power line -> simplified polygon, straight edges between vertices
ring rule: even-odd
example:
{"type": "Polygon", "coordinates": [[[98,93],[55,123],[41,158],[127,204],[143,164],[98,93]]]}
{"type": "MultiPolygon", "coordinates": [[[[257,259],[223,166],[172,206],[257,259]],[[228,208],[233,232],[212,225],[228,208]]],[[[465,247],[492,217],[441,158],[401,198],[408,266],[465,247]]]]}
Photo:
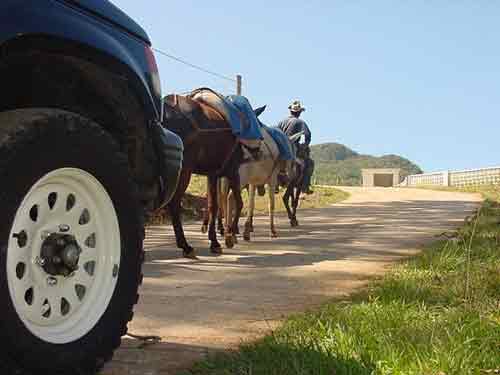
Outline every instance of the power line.
{"type": "Polygon", "coordinates": [[[154,51],[173,60],[203,72],[231,82],[236,82],[236,79],[231,78],[221,74],[209,70],[195,64],[193,64],[187,61],[172,55],[156,48],[153,48],[154,51]]]}

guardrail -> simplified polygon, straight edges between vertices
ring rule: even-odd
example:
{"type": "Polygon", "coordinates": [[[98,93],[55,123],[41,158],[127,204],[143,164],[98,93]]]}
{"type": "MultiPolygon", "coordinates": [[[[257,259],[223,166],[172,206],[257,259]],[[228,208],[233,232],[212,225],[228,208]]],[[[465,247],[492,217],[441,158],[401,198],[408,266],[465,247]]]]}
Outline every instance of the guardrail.
{"type": "Polygon", "coordinates": [[[488,168],[484,168],[459,171],[446,171],[413,175],[407,176],[400,186],[407,186],[409,187],[423,185],[452,186],[456,186],[458,187],[465,186],[477,185],[496,184],[500,184],[500,167],[492,167],[488,168]]]}

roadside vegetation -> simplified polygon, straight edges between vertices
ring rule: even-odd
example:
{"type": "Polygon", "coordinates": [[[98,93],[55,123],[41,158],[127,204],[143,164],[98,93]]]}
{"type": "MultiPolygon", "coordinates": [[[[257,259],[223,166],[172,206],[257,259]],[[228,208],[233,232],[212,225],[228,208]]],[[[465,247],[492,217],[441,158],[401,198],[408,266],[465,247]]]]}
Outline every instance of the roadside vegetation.
{"type": "MultiPolygon", "coordinates": [[[[197,175],[193,175],[189,186],[183,199],[183,211],[186,219],[198,220],[202,218],[206,207],[206,177],[197,175]]],[[[344,200],[350,197],[348,193],[335,188],[325,187],[313,187],[314,193],[310,195],[302,195],[299,208],[303,209],[327,207],[344,200]]],[[[259,197],[256,193],[255,210],[256,214],[268,214],[268,195],[266,189],[266,195],[259,197]]],[[[162,210],[149,220],[151,224],[160,224],[168,221],[168,214],[166,210],[162,210]]],[[[283,187],[275,197],[275,212],[285,212],[286,210],[283,203],[282,198],[284,192],[283,187]]],[[[248,200],[248,193],[245,189],[242,194],[244,203],[243,215],[246,215],[246,207],[248,200]]]]}
{"type": "Polygon", "coordinates": [[[382,278],[371,283],[368,288],[346,300],[330,302],[317,311],[304,313],[288,318],[281,327],[259,341],[242,345],[238,350],[218,354],[196,365],[183,375],[344,375],[368,374],[373,375],[433,375],[500,374],[500,190],[497,186],[465,190],[483,193],[486,199],[476,214],[466,219],[462,228],[453,233],[447,233],[417,256],[396,266],[382,278]]]}
{"type": "Polygon", "coordinates": [[[448,191],[456,191],[470,193],[478,193],[482,194],[485,199],[493,201],[500,202],[500,185],[486,185],[484,186],[467,186],[458,188],[456,187],[432,186],[418,186],[416,187],[429,190],[448,191]]]}

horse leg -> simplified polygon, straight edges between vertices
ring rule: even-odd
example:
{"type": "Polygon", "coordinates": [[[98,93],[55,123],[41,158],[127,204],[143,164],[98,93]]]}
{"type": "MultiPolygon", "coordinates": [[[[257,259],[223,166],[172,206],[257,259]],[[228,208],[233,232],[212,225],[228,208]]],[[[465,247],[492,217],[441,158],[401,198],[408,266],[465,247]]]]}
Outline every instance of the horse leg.
{"type": "Polygon", "coordinates": [[[241,194],[241,190],[240,177],[237,171],[233,177],[232,176],[231,183],[231,189],[233,193],[235,205],[235,211],[231,229],[232,229],[233,239],[236,244],[238,241],[236,235],[239,231],[239,218],[240,218],[243,206],[243,202],[241,194]]]}
{"type": "Polygon", "coordinates": [[[209,212],[210,210],[209,221],[208,235],[210,242],[210,251],[214,254],[218,255],[222,254],[222,248],[220,244],[217,240],[216,225],[216,221],[219,211],[218,207],[217,184],[217,178],[215,175],[211,175],[208,177],[209,183],[209,193],[210,199],[209,212]]]}
{"type": "Polygon", "coordinates": [[[291,226],[293,226],[292,221],[292,212],[290,208],[290,200],[292,193],[293,188],[291,184],[290,183],[287,187],[285,192],[282,198],[283,200],[284,205],[286,209],[288,217],[291,223],[291,226]]]}
{"type": "Polygon", "coordinates": [[[221,177],[218,182],[219,192],[219,211],[220,209],[219,215],[220,219],[218,228],[221,235],[225,237],[225,234],[227,230],[227,225],[226,219],[227,221],[228,207],[228,195],[229,195],[227,178],[221,177]]]}
{"type": "MultiPolygon", "coordinates": [[[[204,234],[207,233],[208,229],[209,217],[208,209],[208,205],[207,203],[207,208],[204,213],[203,216],[203,220],[201,228],[201,232],[204,234]]],[[[208,197],[207,200],[208,202],[208,197]]]]}
{"type": "MultiPolygon", "coordinates": [[[[219,210],[217,218],[217,230],[221,236],[224,236],[224,232],[223,215],[223,211],[221,207],[219,205],[219,210]]],[[[219,201],[220,203],[220,200],[219,201]]]]}
{"type": "Polygon", "coordinates": [[[224,236],[224,226],[223,219],[224,215],[225,207],[227,203],[225,199],[225,195],[223,191],[223,179],[219,177],[217,184],[217,192],[219,208],[218,212],[217,221],[217,229],[221,236],[224,236]]]}
{"type": "Polygon", "coordinates": [[[208,228],[209,216],[209,193],[209,185],[208,176],[207,179],[206,189],[207,193],[207,205],[203,216],[203,220],[202,224],[201,231],[203,234],[207,233],[208,228]]]}
{"type": "Polygon", "coordinates": [[[255,198],[256,186],[250,183],[249,188],[249,193],[248,206],[247,219],[245,223],[245,227],[243,236],[245,241],[250,241],[251,237],[250,233],[253,232],[253,220],[254,206],[255,198]]]}
{"type": "MultiPolygon", "coordinates": [[[[250,210],[250,205],[249,207],[249,211],[247,214],[248,229],[250,233],[254,233],[253,219],[255,204],[255,199],[256,195],[255,195],[257,187],[258,186],[254,186],[253,195],[251,199],[251,200],[253,203],[252,207],[251,208],[251,213],[250,210]]],[[[248,186],[249,198],[249,202],[250,200],[250,187],[251,185],[248,186]]]]}
{"type": "Polygon", "coordinates": [[[272,177],[271,182],[269,185],[269,201],[268,205],[270,222],[270,236],[271,238],[275,238],[277,237],[277,233],[275,227],[274,221],[275,199],[275,189],[277,185],[276,181],[277,179],[272,177]]]}
{"type": "Polygon", "coordinates": [[[173,198],[168,205],[171,216],[173,226],[175,234],[177,246],[183,250],[183,256],[192,259],[196,259],[195,250],[187,242],[184,233],[182,224],[181,209],[181,200],[189,183],[192,171],[191,170],[183,169],[180,176],[178,186],[173,198]]]}
{"type": "Polygon", "coordinates": [[[292,203],[293,207],[293,216],[294,226],[298,226],[299,225],[298,221],[296,217],[296,213],[299,202],[299,200],[301,192],[301,187],[299,184],[296,188],[295,192],[295,196],[292,203]]]}
{"type": "Polygon", "coordinates": [[[234,194],[232,190],[233,189],[229,190],[229,186],[228,188],[226,198],[225,223],[225,230],[224,234],[225,242],[227,248],[234,248],[234,237],[232,231],[232,220],[233,214],[234,198],[234,194]]]}

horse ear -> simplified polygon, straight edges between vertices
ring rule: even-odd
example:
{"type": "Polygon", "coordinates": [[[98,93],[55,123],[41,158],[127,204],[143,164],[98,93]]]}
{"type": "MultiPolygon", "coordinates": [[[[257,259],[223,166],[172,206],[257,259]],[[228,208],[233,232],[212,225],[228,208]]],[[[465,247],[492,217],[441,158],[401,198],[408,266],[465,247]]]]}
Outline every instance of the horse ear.
{"type": "Polygon", "coordinates": [[[264,112],[267,106],[268,105],[264,105],[264,106],[258,108],[254,110],[255,115],[258,117],[264,112]]]}
{"type": "Polygon", "coordinates": [[[298,139],[299,141],[300,137],[305,133],[302,131],[300,132],[295,134],[289,137],[290,141],[293,143],[295,143],[298,139]]]}

